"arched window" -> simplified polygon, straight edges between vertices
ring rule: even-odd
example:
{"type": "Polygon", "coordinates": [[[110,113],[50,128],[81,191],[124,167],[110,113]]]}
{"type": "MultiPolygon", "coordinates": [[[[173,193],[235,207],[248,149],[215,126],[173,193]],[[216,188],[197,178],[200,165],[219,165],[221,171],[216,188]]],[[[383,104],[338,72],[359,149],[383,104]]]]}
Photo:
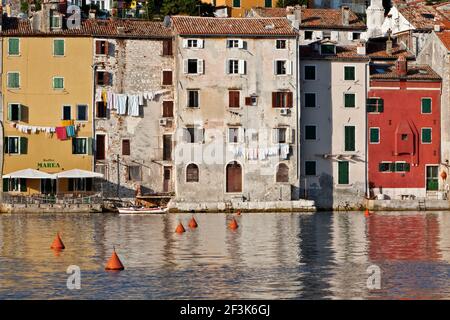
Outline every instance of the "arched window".
{"type": "Polygon", "coordinates": [[[199,180],[199,170],[197,165],[192,163],[188,165],[186,169],[186,182],[198,182],[199,180]]]}
{"type": "Polygon", "coordinates": [[[277,168],[276,175],[276,182],[289,182],[289,168],[286,164],[282,163],[280,163],[277,168]]]}
{"type": "Polygon", "coordinates": [[[242,168],[241,166],[238,162],[234,161],[227,164],[226,169],[226,192],[242,192],[242,168]]]}

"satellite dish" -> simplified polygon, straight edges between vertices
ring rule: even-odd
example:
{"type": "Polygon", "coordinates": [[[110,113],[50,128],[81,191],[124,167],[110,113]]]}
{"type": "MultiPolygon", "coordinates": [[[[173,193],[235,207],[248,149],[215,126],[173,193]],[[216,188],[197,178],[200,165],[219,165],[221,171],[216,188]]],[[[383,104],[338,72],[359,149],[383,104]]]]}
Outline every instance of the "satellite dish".
{"type": "Polygon", "coordinates": [[[170,27],[171,23],[171,21],[170,16],[165,16],[163,22],[164,27],[166,27],[166,28],[170,27]]]}

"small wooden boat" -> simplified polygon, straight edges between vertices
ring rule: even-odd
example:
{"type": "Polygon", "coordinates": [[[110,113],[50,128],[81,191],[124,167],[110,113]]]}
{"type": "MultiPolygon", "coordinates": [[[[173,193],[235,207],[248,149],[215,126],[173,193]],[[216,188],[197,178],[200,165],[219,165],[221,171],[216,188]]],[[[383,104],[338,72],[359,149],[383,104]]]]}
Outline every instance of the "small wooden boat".
{"type": "Polygon", "coordinates": [[[160,214],[168,212],[168,208],[154,207],[150,208],[142,207],[121,207],[123,208],[118,208],[119,214],[160,214]]]}

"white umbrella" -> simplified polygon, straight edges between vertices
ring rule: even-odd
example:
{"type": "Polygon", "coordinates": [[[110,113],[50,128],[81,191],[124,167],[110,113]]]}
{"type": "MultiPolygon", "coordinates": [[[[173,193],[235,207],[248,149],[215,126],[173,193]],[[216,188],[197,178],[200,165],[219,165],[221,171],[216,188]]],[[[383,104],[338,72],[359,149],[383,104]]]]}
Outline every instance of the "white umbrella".
{"type": "Polygon", "coordinates": [[[64,178],[102,178],[105,176],[104,175],[100,173],[94,172],[78,169],[73,169],[71,170],[63,171],[55,174],[54,176],[59,179],[64,178]]]}
{"type": "Polygon", "coordinates": [[[30,169],[26,169],[17,171],[4,175],[3,174],[3,178],[16,178],[37,179],[56,179],[55,175],[29,168],[30,169]]]}

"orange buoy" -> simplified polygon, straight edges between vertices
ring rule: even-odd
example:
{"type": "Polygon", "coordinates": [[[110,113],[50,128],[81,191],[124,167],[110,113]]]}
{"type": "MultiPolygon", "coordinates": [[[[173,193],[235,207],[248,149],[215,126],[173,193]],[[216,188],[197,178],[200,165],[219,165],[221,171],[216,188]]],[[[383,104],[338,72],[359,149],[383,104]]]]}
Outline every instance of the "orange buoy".
{"type": "Polygon", "coordinates": [[[181,222],[179,222],[179,223],[175,231],[175,232],[180,234],[185,232],[185,229],[181,222]]]}
{"type": "Polygon", "coordinates": [[[239,227],[236,220],[235,219],[234,217],[231,222],[229,224],[229,228],[233,230],[237,229],[239,227]]]}
{"type": "Polygon", "coordinates": [[[65,247],[59,235],[59,232],[58,232],[50,248],[56,250],[61,250],[65,249],[65,247]]]}
{"type": "Polygon", "coordinates": [[[107,263],[105,270],[110,271],[117,271],[124,270],[124,267],[117,254],[116,253],[115,248],[113,248],[113,252],[111,257],[107,263]]]}
{"type": "Polygon", "coordinates": [[[364,214],[366,218],[367,217],[369,216],[369,211],[370,210],[366,209],[364,214]]]}
{"type": "Polygon", "coordinates": [[[198,226],[198,225],[194,217],[193,216],[189,222],[189,227],[192,228],[197,228],[198,226]]]}
{"type": "Polygon", "coordinates": [[[236,215],[239,215],[237,216],[241,215],[241,211],[239,208],[236,213],[236,215]]]}

